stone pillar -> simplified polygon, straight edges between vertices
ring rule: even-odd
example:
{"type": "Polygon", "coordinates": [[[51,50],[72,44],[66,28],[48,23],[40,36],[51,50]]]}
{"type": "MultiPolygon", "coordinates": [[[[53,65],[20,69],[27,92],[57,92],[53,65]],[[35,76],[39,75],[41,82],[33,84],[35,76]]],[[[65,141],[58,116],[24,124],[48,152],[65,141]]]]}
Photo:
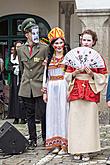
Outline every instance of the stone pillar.
{"type": "MultiPolygon", "coordinates": [[[[78,10],[78,9],[74,12],[76,12],[81,22],[82,26],[82,31],[84,31],[86,29],[90,29],[96,32],[98,37],[98,41],[95,47],[93,48],[96,50],[102,55],[105,60],[108,70],[109,72],[110,70],[110,10],[106,9],[84,9],[78,10]]],[[[109,124],[110,122],[110,117],[108,109],[106,105],[105,96],[106,98],[106,89],[102,92],[101,99],[101,103],[99,104],[100,114],[100,123],[109,124]]]]}
{"type": "MultiPolygon", "coordinates": [[[[70,44],[70,27],[71,15],[74,14],[74,3],[71,1],[61,1],[60,4],[59,12],[60,16],[62,14],[64,14],[65,20],[64,25],[65,25],[64,29],[65,27],[65,38],[67,43],[70,44]]],[[[61,21],[61,18],[59,18],[59,21],[61,21]]],[[[59,23],[60,25],[60,22],[59,23]]]]}

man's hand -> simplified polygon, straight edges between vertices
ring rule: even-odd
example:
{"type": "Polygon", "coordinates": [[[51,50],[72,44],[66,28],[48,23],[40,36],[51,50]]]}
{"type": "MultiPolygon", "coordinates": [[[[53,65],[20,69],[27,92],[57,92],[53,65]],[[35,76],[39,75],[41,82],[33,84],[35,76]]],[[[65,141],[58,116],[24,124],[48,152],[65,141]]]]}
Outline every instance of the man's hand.
{"type": "Polygon", "coordinates": [[[48,100],[47,94],[43,94],[43,99],[46,104],[48,100]]]}

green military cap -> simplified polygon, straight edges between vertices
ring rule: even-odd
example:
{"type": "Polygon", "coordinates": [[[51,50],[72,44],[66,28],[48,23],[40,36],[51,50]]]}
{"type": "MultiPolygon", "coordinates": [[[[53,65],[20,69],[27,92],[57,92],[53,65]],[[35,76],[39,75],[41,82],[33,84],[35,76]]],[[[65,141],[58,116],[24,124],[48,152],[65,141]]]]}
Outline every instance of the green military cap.
{"type": "Polygon", "coordinates": [[[36,21],[32,18],[28,18],[24,20],[21,25],[21,30],[25,32],[25,30],[29,29],[34,26],[36,25],[36,21]]]}

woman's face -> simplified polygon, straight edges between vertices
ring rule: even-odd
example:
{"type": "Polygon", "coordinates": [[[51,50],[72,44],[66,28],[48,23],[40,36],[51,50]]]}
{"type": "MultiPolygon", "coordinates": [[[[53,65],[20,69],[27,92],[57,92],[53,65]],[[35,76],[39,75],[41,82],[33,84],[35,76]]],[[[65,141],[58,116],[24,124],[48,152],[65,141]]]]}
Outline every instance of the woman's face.
{"type": "Polygon", "coordinates": [[[63,52],[64,45],[64,41],[60,38],[59,38],[54,42],[53,47],[55,51],[56,52],[61,53],[59,52],[63,52]]]}
{"type": "Polygon", "coordinates": [[[14,52],[14,47],[11,47],[11,54],[15,53],[14,52]]]}
{"type": "Polygon", "coordinates": [[[22,44],[18,42],[16,45],[16,49],[18,49],[22,44]]]}
{"type": "Polygon", "coordinates": [[[94,42],[91,35],[89,34],[84,34],[82,37],[81,42],[81,46],[83,46],[87,47],[92,48],[92,47],[94,43],[94,42]]]}

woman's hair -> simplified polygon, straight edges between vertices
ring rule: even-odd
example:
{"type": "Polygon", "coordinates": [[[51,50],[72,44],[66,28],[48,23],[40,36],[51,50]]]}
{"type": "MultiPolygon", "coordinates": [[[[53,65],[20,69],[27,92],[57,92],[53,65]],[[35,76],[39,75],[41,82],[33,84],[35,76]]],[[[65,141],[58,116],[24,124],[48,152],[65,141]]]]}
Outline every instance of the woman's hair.
{"type": "Polygon", "coordinates": [[[0,51],[0,58],[2,58],[2,53],[0,51]]]}
{"type": "Polygon", "coordinates": [[[23,44],[23,42],[21,41],[16,41],[14,45],[14,50],[13,59],[16,59],[17,52],[16,45],[19,43],[23,44]]]}
{"type": "MultiPolygon", "coordinates": [[[[47,61],[47,65],[46,74],[46,80],[48,77],[48,68],[52,58],[54,54],[54,50],[53,46],[54,42],[59,38],[57,38],[53,40],[52,41],[49,46],[49,51],[50,49],[47,61]]],[[[66,53],[71,50],[70,45],[66,43],[64,43],[66,42],[62,39],[64,42],[63,55],[64,57],[66,53]]]]}
{"type": "Polygon", "coordinates": [[[80,43],[84,34],[88,34],[91,35],[94,43],[92,46],[95,46],[98,39],[97,36],[96,32],[93,31],[89,29],[88,29],[84,31],[83,32],[80,37],[80,43]]]}

